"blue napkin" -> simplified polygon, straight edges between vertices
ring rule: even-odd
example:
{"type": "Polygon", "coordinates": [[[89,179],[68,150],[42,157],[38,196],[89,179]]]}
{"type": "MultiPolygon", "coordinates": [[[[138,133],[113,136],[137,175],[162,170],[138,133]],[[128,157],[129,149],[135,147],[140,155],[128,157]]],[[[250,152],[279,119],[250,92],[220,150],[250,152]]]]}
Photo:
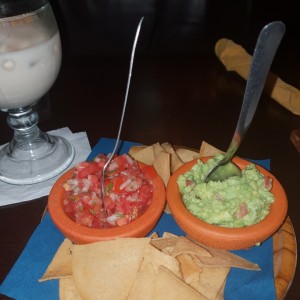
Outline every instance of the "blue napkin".
{"type": "MultiPolygon", "coordinates": [[[[4,294],[17,300],[53,300],[58,299],[58,280],[52,280],[41,283],[37,280],[42,277],[46,269],[64,238],[53,223],[48,212],[32,235],[22,253],[6,278],[0,288],[0,293],[4,294]]],[[[225,289],[225,299],[232,300],[239,299],[254,299],[267,300],[276,299],[276,294],[273,273],[273,242],[271,237],[260,246],[247,250],[231,251],[257,264],[261,267],[261,271],[251,271],[232,268],[228,277],[225,289]]],[[[166,231],[179,235],[185,234],[177,225],[172,216],[164,213],[155,227],[152,232],[157,232],[160,236],[166,231]]],[[[99,153],[108,153],[112,151],[115,141],[112,139],[102,138],[93,149],[87,160],[90,160],[99,153]]],[[[121,142],[119,148],[119,154],[128,152],[131,146],[139,144],[130,142],[121,142]]],[[[254,161],[267,169],[271,168],[269,159],[261,161],[254,161]]]]}

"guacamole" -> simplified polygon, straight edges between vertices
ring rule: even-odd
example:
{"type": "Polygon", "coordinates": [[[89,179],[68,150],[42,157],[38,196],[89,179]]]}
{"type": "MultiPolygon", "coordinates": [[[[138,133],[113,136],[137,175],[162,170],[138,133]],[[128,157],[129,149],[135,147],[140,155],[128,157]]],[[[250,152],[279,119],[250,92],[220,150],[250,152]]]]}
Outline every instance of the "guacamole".
{"type": "Polygon", "coordinates": [[[211,168],[218,161],[222,159],[223,154],[218,154],[213,158],[204,163],[200,160],[193,166],[191,170],[178,177],[177,182],[184,202],[187,208],[192,214],[208,223],[225,227],[233,227],[237,228],[251,225],[261,221],[269,212],[270,204],[274,202],[274,196],[270,191],[272,184],[272,179],[261,174],[254,164],[249,164],[246,168],[242,170],[242,177],[237,176],[231,177],[224,181],[211,181],[207,183],[204,182],[205,176],[211,168]]]}

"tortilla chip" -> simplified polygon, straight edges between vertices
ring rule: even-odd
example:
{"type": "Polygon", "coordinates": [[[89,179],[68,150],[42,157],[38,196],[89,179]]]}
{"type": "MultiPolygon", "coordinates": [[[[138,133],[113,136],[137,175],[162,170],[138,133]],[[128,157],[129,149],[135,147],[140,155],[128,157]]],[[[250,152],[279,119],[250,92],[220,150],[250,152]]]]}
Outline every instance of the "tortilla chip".
{"type": "Polygon", "coordinates": [[[224,292],[227,278],[226,278],[223,283],[223,284],[220,289],[217,295],[216,294],[215,300],[224,300],[224,292]]]}
{"type": "Polygon", "coordinates": [[[72,266],[74,281],[82,298],[87,300],[108,299],[126,299],[132,286],[142,262],[145,247],[150,243],[150,238],[119,238],[119,239],[93,243],[84,245],[74,245],[72,259],[72,266]]]}
{"type": "Polygon", "coordinates": [[[208,267],[229,267],[240,268],[250,270],[260,270],[260,266],[247,260],[243,258],[228,251],[214,248],[202,245],[202,244],[197,242],[198,246],[199,245],[208,251],[212,254],[212,257],[202,256],[200,256],[196,255],[198,259],[198,263],[200,267],[204,265],[208,267]]]}
{"type": "Polygon", "coordinates": [[[201,268],[196,264],[195,263],[192,256],[191,255],[186,253],[181,253],[183,254],[179,254],[176,258],[179,262],[181,270],[182,275],[185,282],[194,288],[197,287],[200,279],[200,273],[202,272],[202,268],[201,268]]]}
{"type": "Polygon", "coordinates": [[[215,299],[219,296],[221,300],[223,295],[224,283],[228,275],[230,268],[222,268],[220,267],[216,268],[200,267],[195,263],[193,255],[184,253],[177,256],[177,258],[180,263],[181,271],[185,282],[209,299],[215,299]]]}
{"type": "Polygon", "coordinates": [[[177,235],[170,232],[165,231],[162,236],[163,238],[167,238],[172,237],[176,239],[179,237],[177,235]]]}
{"type": "Polygon", "coordinates": [[[199,155],[200,157],[213,156],[214,156],[219,153],[224,153],[224,152],[213,146],[204,141],[203,141],[200,148],[199,155]]]}
{"type": "Polygon", "coordinates": [[[191,161],[200,157],[198,152],[191,150],[182,148],[178,148],[177,150],[176,148],[176,153],[181,160],[181,161],[185,163],[191,161]]]}
{"type": "Polygon", "coordinates": [[[132,156],[133,155],[134,155],[138,152],[148,147],[149,146],[142,145],[138,145],[140,146],[131,146],[128,152],[128,154],[132,156]]]}
{"type": "Polygon", "coordinates": [[[156,279],[155,295],[152,299],[159,300],[164,300],[168,299],[177,300],[187,299],[191,300],[195,299],[196,300],[207,300],[207,298],[195,290],[171,272],[162,266],[160,266],[158,272],[156,279]]]}
{"type": "Polygon", "coordinates": [[[182,276],[179,263],[177,259],[161,251],[149,244],[145,247],[144,252],[144,262],[151,262],[156,273],[158,272],[158,270],[159,266],[163,266],[169,270],[177,276],[177,277],[182,278],[182,276]]]}
{"type": "Polygon", "coordinates": [[[165,150],[161,145],[160,143],[156,143],[152,145],[154,154],[154,158],[161,152],[165,152],[165,150]]]}
{"type": "Polygon", "coordinates": [[[153,232],[149,237],[152,239],[157,239],[158,237],[158,233],[157,232],[153,232]]]}
{"type": "Polygon", "coordinates": [[[127,300],[151,300],[155,299],[154,297],[155,287],[156,277],[156,273],[151,262],[143,260],[142,264],[136,277],[133,285],[129,293],[127,300]]]}
{"type": "Polygon", "coordinates": [[[62,300],[82,300],[82,299],[79,294],[77,288],[73,279],[73,277],[65,277],[59,279],[59,299],[62,300]]]}
{"type": "Polygon", "coordinates": [[[199,281],[195,289],[201,293],[209,299],[215,299],[218,295],[221,296],[223,291],[223,287],[226,281],[230,268],[228,267],[215,267],[211,268],[207,267],[203,267],[201,273],[199,273],[199,281]]]}
{"type": "Polygon", "coordinates": [[[178,237],[178,238],[176,243],[171,254],[171,255],[175,257],[180,254],[185,253],[190,254],[194,254],[198,256],[196,257],[207,257],[212,258],[212,254],[206,249],[195,243],[187,238],[183,236],[178,237]]]}
{"type": "Polygon", "coordinates": [[[158,239],[157,234],[147,238],[123,238],[84,245],[73,245],[71,241],[65,238],[40,281],[59,277],[59,295],[61,300],[102,299],[128,299],[132,300],[169,299],[210,299],[219,300],[224,299],[224,290],[230,267],[242,268],[250,270],[260,270],[259,266],[230,252],[205,246],[184,236],[178,236],[169,232],[164,232],[163,237],[158,239]]]}
{"type": "Polygon", "coordinates": [[[72,263],[71,265],[72,257],[72,250],[74,245],[73,244],[69,239],[64,239],[63,243],[60,246],[56,253],[51,262],[48,266],[43,276],[39,279],[39,283],[47,280],[56,279],[63,277],[72,276],[72,263]]]}
{"type": "Polygon", "coordinates": [[[153,165],[154,160],[154,156],[153,147],[151,146],[146,147],[142,146],[134,146],[130,148],[129,153],[131,156],[133,158],[138,161],[148,165],[153,165]]]}
{"type": "Polygon", "coordinates": [[[152,245],[156,248],[165,253],[170,255],[173,250],[175,246],[177,241],[177,237],[161,237],[163,238],[152,239],[151,241],[151,245],[152,245]]]}
{"type": "Polygon", "coordinates": [[[169,143],[166,142],[161,145],[163,147],[165,151],[171,154],[171,163],[170,161],[171,167],[171,173],[173,173],[177,170],[176,169],[183,165],[183,162],[177,154],[174,149],[170,143],[169,143]]]}
{"type": "Polygon", "coordinates": [[[158,174],[164,182],[165,186],[167,186],[170,176],[170,153],[164,152],[166,151],[161,151],[155,155],[153,166],[158,174]]]}

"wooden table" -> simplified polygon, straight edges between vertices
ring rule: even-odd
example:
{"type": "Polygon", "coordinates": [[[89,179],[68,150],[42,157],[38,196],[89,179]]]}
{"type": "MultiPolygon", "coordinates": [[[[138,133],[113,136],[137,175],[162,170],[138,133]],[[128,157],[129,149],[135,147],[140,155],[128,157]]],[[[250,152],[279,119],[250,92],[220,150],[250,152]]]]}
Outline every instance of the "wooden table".
{"type": "MultiPolygon", "coordinates": [[[[259,1],[245,1],[252,6],[234,5],[233,1],[227,2],[227,6],[217,10],[213,1],[205,7],[188,5],[168,4],[155,6],[152,2],[136,3],[135,10],[123,3],[119,9],[110,7],[107,0],[90,7],[92,2],[80,1],[72,6],[66,1],[51,1],[56,13],[61,32],[63,48],[63,60],[60,75],[48,95],[37,108],[40,113],[40,128],[45,131],[68,126],[73,132],[86,131],[91,145],[95,145],[99,137],[116,137],[125,92],[131,45],[137,23],[141,15],[146,16],[138,46],[125,120],[121,138],[146,144],[158,142],[167,142],[198,148],[204,140],[225,151],[235,128],[246,83],[236,74],[227,71],[214,54],[214,45],[219,38],[227,37],[242,45],[251,53],[260,29],[268,22],[275,19],[282,19],[287,24],[287,32],[274,60],[272,71],[289,83],[300,89],[300,72],[299,43],[300,23],[289,3],[283,8],[275,3],[271,11],[266,7],[258,8],[259,1]]],[[[300,127],[300,116],[294,115],[265,94],[261,98],[257,112],[244,141],[238,151],[239,156],[254,159],[271,158],[271,170],[285,188],[289,201],[289,215],[295,236],[300,235],[300,200],[299,196],[300,170],[300,155],[290,140],[291,131],[300,127]]],[[[23,249],[27,241],[39,222],[47,202],[47,197],[0,208],[0,281],[2,282],[23,249]]],[[[290,276],[281,295],[286,294],[286,299],[300,299],[300,272],[297,268],[294,275],[295,261],[286,258],[291,250],[296,258],[297,247],[294,235],[293,247],[280,257],[279,269],[275,263],[276,276],[287,269],[290,276]]],[[[0,144],[8,142],[13,135],[6,123],[6,113],[0,112],[0,144]]]]}

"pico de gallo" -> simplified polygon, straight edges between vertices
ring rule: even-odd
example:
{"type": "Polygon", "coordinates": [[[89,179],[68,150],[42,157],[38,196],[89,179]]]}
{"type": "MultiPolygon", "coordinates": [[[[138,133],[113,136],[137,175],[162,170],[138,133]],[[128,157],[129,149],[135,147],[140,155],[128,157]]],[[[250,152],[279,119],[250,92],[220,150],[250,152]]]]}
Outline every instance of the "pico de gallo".
{"type": "Polygon", "coordinates": [[[63,186],[66,192],[66,197],[64,201],[64,210],[69,217],[76,222],[82,225],[94,228],[110,228],[125,225],[141,216],[152,202],[153,188],[153,180],[157,175],[153,167],[146,165],[140,168],[138,163],[127,154],[113,157],[106,169],[104,183],[104,199],[102,199],[101,180],[102,170],[109,157],[103,154],[99,154],[93,161],[87,161],[78,163],[75,167],[73,177],[65,182],[63,186]]]}

